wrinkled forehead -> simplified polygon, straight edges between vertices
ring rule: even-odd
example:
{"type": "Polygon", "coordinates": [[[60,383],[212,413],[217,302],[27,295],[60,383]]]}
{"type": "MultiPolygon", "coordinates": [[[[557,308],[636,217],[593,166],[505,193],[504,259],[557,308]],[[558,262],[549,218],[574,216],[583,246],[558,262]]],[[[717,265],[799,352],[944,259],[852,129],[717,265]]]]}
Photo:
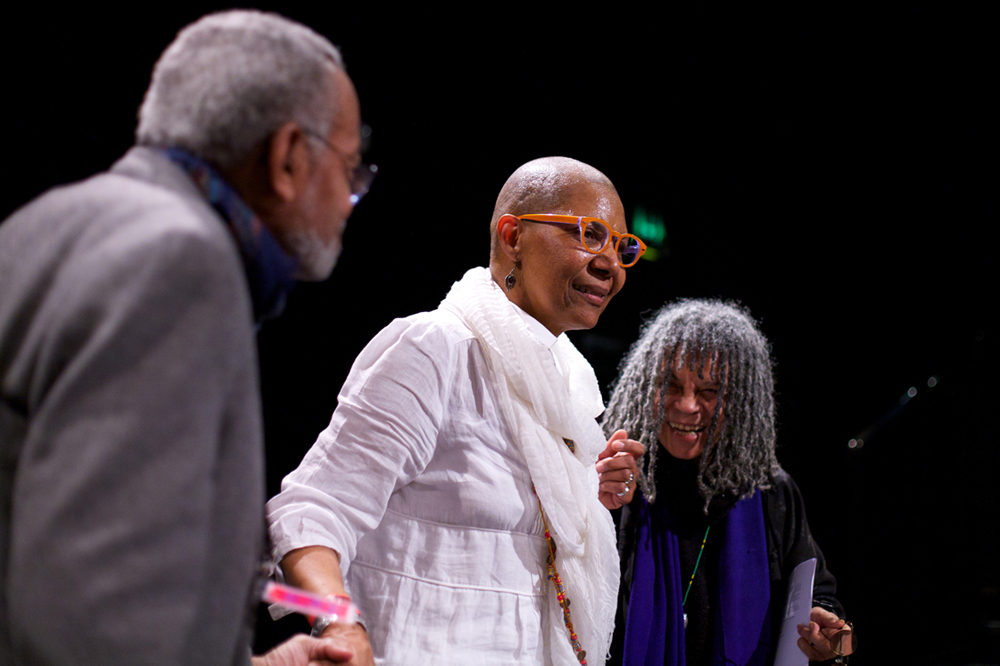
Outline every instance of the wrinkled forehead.
{"type": "Polygon", "coordinates": [[[332,132],[340,143],[339,147],[349,156],[353,156],[361,151],[362,145],[360,103],[353,83],[347,74],[341,70],[332,70],[330,78],[330,102],[337,110],[337,114],[334,119],[332,132]]]}

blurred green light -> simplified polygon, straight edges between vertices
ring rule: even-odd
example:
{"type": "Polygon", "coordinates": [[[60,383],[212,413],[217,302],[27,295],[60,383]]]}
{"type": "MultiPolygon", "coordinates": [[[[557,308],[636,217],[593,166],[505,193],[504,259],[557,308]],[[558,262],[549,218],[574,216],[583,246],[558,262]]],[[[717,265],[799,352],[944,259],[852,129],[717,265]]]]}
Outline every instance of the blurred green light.
{"type": "Polygon", "coordinates": [[[651,261],[657,261],[666,249],[667,232],[661,216],[648,212],[642,208],[637,207],[632,219],[632,233],[642,239],[647,245],[647,250],[642,258],[651,261]]]}

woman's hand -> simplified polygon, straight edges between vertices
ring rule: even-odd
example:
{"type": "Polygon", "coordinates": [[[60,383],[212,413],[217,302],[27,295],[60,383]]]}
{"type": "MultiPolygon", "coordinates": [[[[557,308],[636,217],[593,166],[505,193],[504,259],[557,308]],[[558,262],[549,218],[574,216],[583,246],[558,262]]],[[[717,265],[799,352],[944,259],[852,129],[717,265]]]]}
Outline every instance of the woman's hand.
{"type": "Polygon", "coordinates": [[[854,637],[852,627],[833,613],[820,607],[813,607],[810,614],[810,622],[806,625],[798,625],[798,630],[800,637],[797,644],[801,651],[812,661],[821,662],[852,654],[854,650],[854,637]]]}
{"type": "Polygon", "coordinates": [[[616,509],[631,502],[634,495],[638,473],[637,458],[644,454],[644,446],[637,441],[628,439],[627,431],[618,430],[610,438],[606,448],[598,457],[596,468],[600,478],[599,499],[608,510],[616,509]]]}
{"type": "MultiPolygon", "coordinates": [[[[309,546],[289,551],[282,559],[280,564],[287,583],[321,596],[346,594],[340,563],[340,555],[332,549],[321,546],[309,546]]],[[[365,627],[360,623],[349,625],[335,622],[325,628],[321,637],[327,643],[342,646],[349,656],[342,662],[351,666],[372,666],[374,661],[368,636],[365,627]]],[[[316,663],[324,663],[318,659],[316,663]]]]}

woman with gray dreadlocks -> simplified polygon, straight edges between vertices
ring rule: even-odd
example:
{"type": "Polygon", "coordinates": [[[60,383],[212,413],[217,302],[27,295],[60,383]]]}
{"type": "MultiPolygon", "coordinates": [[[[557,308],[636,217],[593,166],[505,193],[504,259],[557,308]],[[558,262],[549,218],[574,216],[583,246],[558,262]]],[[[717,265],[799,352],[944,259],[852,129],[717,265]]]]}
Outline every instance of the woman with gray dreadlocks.
{"type": "Polygon", "coordinates": [[[745,310],[719,301],[685,300],[664,307],[646,327],[625,360],[603,420],[606,433],[624,428],[645,446],[636,501],[622,509],[620,543],[623,576],[611,663],[692,666],[707,664],[772,664],[786,595],[785,584],[795,566],[814,556],[817,560],[811,622],[800,626],[798,646],[812,661],[839,660],[853,649],[853,634],[835,595],[836,583],[810,533],[799,489],[775,459],[775,424],[772,368],[768,344],[745,310]]]}

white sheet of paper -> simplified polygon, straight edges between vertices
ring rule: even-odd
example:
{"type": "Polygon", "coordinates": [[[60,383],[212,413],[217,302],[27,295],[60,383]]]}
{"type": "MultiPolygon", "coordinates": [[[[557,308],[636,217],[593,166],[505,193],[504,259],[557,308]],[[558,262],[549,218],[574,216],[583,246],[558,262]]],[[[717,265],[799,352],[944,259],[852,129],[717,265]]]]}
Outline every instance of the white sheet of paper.
{"type": "Polygon", "coordinates": [[[793,571],[788,587],[788,592],[784,615],[779,637],[774,666],[808,666],[808,658],[797,646],[798,639],[797,624],[808,624],[812,605],[812,595],[816,563],[816,558],[812,558],[799,564],[793,571]]]}

